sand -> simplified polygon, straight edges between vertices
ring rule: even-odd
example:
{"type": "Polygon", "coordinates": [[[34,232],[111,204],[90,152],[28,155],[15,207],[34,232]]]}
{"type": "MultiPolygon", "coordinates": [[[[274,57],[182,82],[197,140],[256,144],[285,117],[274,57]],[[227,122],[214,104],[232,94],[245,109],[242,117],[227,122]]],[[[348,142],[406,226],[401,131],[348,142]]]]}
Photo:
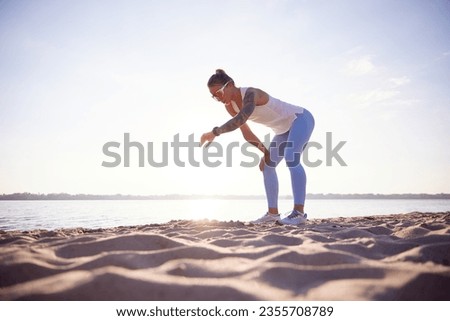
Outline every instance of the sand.
{"type": "Polygon", "coordinates": [[[311,300],[450,300],[450,212],[444,213],[414,213],[347,218],[311,219],[302,227],[280,226],[270,223],[259,225],[243,222],[195,221],[172,221],[168,223],[92,230],[80,228],[76,229],[21,231],[0,231],[0,300],[311,300]]]}

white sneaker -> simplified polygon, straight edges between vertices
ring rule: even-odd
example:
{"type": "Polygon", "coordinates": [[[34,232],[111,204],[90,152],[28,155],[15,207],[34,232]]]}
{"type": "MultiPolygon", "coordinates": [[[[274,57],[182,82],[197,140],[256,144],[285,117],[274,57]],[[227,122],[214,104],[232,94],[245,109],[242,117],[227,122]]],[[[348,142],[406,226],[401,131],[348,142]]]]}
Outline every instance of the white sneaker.
{"type": "Polygon", "coordinates": [[[278,219],[277,222],[278,223],[284,225],[300,225],[306,223],[307,219],[307,215],[306,213],[302,213],[296,210],[293,210],[290,214],[283,218],[278,219]]]}
{"type": "Polygon", "coordinates": [[[251,223],[258,224],[273,222],[277,221],[280,217],[279,214],[271,214],[267,212],[267,213],[258,219],[251,221],[251,223]]]}

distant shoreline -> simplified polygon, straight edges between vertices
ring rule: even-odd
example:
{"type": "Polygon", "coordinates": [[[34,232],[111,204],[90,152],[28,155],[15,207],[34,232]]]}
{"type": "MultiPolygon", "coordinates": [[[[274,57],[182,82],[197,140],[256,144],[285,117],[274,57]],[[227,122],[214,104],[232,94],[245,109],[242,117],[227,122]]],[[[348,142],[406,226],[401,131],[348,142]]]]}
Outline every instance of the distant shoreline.
{"type": "MultiPolygon", "coordinates": [[[[18,193],[14,193],[12,194],[4,194],[0,195],[0,201],[21,200],[185,200],[208,199],[233,199],[250,200],[265,199],[265,196],[261,195],[182,195],[178,194],[160,195],[149,195],[145,196],[141,195],[121,195],[123,194],[107,195],[79,194],[56,193],[46,194],[18,193]]],[[[335,194],[331,193],[325,194],[307,194],[307,199],[394,199],[450,199],[450,194],[441,193],[439,194],[357,194],[335,194]]],[[[291,199],[291,196],[280,196],[280,199],[291,199]]]]}

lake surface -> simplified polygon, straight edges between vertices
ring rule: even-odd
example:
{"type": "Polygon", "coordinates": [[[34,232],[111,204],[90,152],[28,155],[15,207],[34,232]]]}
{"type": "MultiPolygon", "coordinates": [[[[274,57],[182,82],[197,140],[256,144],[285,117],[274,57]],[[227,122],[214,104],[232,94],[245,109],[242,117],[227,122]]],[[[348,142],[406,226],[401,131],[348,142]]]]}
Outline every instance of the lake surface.
{"type": "MultiPolygon", "coordinates": [[[[0,230],[20,230],[72,228],[78,227],[91,228],[104,228],[108,227],[140,225],[155,223],[163,223],[173,220],[196,220],[205,219],[225,221],[250,221],[257,218],[266,212],[266,200],[200,199],[193,200],[95,200],[55,201],[0,201],[0,230]]],[[[307,201],[306,211],[309,218],[321,218],[346,217],[418,212],[443,212],[450,211],[450,200],[366,200],[362,199],[352,200],[335,200],[313,199],[307,201]]],[[[279,208],[282,213],[290,211],[292,205],[292,200],[279,200],[279,208]]]]}

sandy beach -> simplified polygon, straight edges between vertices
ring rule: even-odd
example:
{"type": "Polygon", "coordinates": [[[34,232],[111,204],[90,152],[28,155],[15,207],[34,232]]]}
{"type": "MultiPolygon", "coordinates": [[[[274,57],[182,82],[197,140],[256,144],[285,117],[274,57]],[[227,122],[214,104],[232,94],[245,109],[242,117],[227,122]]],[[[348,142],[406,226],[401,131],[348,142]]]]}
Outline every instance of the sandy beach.
{"type": "Polygon", "coordinates": [[[256,225],[245,222],[192,221],[173,221],[169,223],[90,230],[81,228],[50,231],[43,230],[25,231],[0,231],[0,300],[450,300],[450,212],[444,213],[412,213],[349,218],[311,219],[305,225],[298,227],[270,224],[256,225]]]}

